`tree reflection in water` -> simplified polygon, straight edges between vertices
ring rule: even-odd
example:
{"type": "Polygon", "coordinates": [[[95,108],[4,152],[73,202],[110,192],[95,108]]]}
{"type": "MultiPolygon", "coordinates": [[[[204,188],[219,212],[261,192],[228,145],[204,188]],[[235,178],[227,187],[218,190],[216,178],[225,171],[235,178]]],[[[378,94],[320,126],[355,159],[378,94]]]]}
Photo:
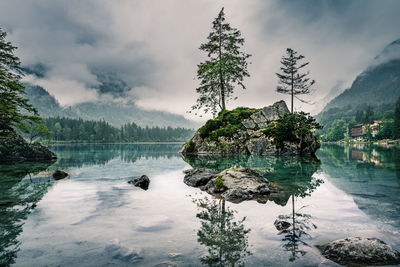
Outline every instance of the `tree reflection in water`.
{"type": "Polygon", "coordinates": [[[33,210],[51,185],[50,178],[44,181],[34,182],[31,180],[26,182],[21,181],[26,175],[35,174],[45,170],[53,163],[51,162],[43,163],[23,163],[12,165],[0,165],[0,177],[2,178],[0,182],[0,266],[8,266],[14,263],[19,250],[20,242],[17,238],[22,231],[24,222],[28,216],[33,210]]]}
{"type": "Polygon", "coordinates": [[[206,265],[211,266],[243,266],[243,259],[252,253],[248,249],[248,234],[251,229],[246,229],[244,225],[245,217],[240,220],[235,220],[234,215],[235,211],[225,206],[225,200],[210,200],[206,197],[203,199],[194,199],[193,202],[196,203],[200,211],[196,216],[201,222],[201,226],[197,233],[199,243],[206,246],[209,254],[200,258],[201,262],[206,265]]]}
{"type": "Polygon", "coordinates": [[[311,238],[307,231],[318,228],[317,226],[311,222],[311,215],[303,213],[299,213],[301,209],[305,208],[303,205],[299,210],[295,211],[295,198],[294,194],[291,196],[292,200],[292,213],[288,215],[279,215],[278,218],[280,220],[275,222],[286,222],[287,227],[277,227],[279,234],[284,236],[282,240],[284,242],[283,247],[285,250],[291,252],[291,255],[289,259],[291,262],[296,260],[298,258],[305,255],[307,252],[300,247],[309,245],[302,239],[307,238],[311,238]]]}

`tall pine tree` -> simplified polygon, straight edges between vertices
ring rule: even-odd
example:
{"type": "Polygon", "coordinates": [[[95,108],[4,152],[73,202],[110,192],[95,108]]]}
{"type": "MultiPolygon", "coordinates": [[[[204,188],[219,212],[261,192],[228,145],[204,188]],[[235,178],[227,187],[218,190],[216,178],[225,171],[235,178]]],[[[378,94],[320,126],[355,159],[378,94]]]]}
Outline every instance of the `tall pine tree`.
{"type": "Polygon", "coordinates": [[[297,54],[299,53],[290,48],[287,48],[286,52],[286,56],[283,56],[280,62],[283,66],[280,68],[283,73],[276,73],[279,79],[278,85],[276,90],[280,93],[287,94],[291,95],[291,111],[293,114],[293,105],[294,97],[303,102],[306,102],[296,96],[302,94],[307,94],[311,93],[310,87],[315,83],[315,80],[308,79],[309,71],[302,73],[299,71],[310,63],[309,62],[303,63],[299,63],[305,56],[297,54]]]}
{"type": "Polygon", "coordinates": [[[240,51],[241,46],[243,46],[244,41],[239,30],[231,27],[225,20],[224,8],[222,8],[217,17],[213,22],[211,34],[209,34],[207,43],[201,44],[200,49],[207,53],[209,59],[203,62],[198,65],[197,77],[200,81],[200,85],[195,91],[200,94],[197,100],[196,105],[192,106],[192,110],[198,110],[203,109],[205,113],[210,112],[215,116],[219,110],[225,110],[227,100],[231,98],[235,84],[245,89],[243,82],[244,78],[250,76],[247,70],[249,54],[240,51]]]}
{"type": "Polygon", "coordinates": [[[5,40],[7,34],[0,27],[0,128],[1,130],[14,128],[26,130],[26,123],[40,122],[41,119],[37,116],[37,110],[30,105],[24,95],[25,92],[24,87],[20,82],[22,75],[19,58],[14,53],[16,47],[9,42],[5,40]]]}

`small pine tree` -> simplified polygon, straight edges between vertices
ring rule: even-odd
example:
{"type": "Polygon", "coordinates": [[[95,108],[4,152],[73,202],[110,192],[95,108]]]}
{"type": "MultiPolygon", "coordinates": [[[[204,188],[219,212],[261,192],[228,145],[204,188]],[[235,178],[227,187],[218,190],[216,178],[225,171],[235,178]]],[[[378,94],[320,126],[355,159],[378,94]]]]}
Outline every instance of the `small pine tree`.
{"type": "Polygon", "coordinates": [[[209,59],[203,62],[198,65],[197,77],[200,81],[200,85],[196,90],[200,95],[197,100],[196,105],[192,106],[192,110],[198,110],[203,109],[206,114],[209,110],[215,116],[219,110],[225,110],[227,100],[231,98],[235,84],[245,89],[243,82],[244,78],[250,76],[247,70],[249,54],[240,51],[240,47],[244,45],[244,38],[241,37],[240,31],[230,26],[225,20],[224,8],[222,8],[217,17],[213,22],[212,31],[209,35],[207,43],[201,44],[200,49],[206,52],[209,59]]]}
{"type": "Polygon", "coordinates": [[[5,40],[7,34],[0,27],[0,129],[25,129],[26,123],[39,123],[41,120],[36,109],[28,103],[28,99],[24,97],[25,92],[24,87],[21,83],[22,73],[19,58],[14,53],[16,47],[9,42],[5,40]]]}
{"type": "Polygon", "coordinates": [[[299,53],[290,48],[287,48],[286,52],[286,56],[283,56],[280,62],[283,66],[280,68],[283,73],[275,73],[279,79],[278,85],[276,91],[279,93],[287,94],[291,95],[291,113],[293,113],[293,105],[294,97],[303,102],[307,102],[297,97],[297,95],[304,94],[310,94],[311,92],[310,88],[315,82],[315,80],[311,80],[307,77],[310,73],[308,71],[304,73],[300,73],[300,70],[309,64],[309,62],[303,63],[299,63],[300,60],[304,59],[304,55],[297,55],[299,53]]]}
{"type": "Polygon", "coordinates": [[[400,97],[399,97],[396,103],[394,118],[393,131],[393,138],[396,139],[400,139],[400,97]]]}

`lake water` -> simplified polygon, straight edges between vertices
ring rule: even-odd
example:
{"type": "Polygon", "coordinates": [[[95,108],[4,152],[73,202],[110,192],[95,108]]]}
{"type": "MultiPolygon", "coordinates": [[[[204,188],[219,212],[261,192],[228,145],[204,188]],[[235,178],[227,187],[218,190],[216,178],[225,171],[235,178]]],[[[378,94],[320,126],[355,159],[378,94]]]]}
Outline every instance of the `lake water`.
{"type": "Polygon", "coordinates": [[[378,237],[400,251],[400,149],[395,147],[351,146],[325,145],[317,152],[317,160],[312,158],[243,156],[218,158],[214,157],[195,157],[183,159],[177,152],[181,145],[59,145],[51,148],[60,158],[53,164],[21,164],[0,166],[0,265],[31,266],[199,266],[337,266],[324,258],[314,246],[350,236],[378,237]],[[280,193],[271,197],[266,204],[249,201],[235,204],[214,198],[196,188],[189,187],[183,183],[183,170],[193,167],[205,167],[222,170],[237,164],[256,169],[280,188],[280,193]],[[128,179],[147,174],[151,178],[150,188],[146,191],[127,183],[128,179]],[[273,224],[279,218],[295,223],[296,228],[278,231],[273,224]],[[65,179],[54,181],[50,174],[57,169],[66,171],[71,175],[65,179]]]}

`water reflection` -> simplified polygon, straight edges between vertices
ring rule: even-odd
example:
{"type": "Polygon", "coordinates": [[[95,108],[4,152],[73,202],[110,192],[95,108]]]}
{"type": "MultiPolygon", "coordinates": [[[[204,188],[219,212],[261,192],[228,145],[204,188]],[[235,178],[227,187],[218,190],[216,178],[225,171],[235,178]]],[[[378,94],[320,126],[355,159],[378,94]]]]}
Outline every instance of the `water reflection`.
{"type": "Polygon", "coordinates": [[[311,157],[272,157],[250,156],[230,156],[226,157],[212,156],[192,156],[183,157],[193,168],[208,168],[216,170],[224,170],[238,164],[244,167],[255,169],[267,179],[278,187],[278,193],[273,193],[269,196],[269,200],[274,202],[279,205],[284,206],[286,205],[291,195],[298,197],[303,197],[310,196],[313,191],[323,183],[323,181],[312,176],[320,169],[321,162],[317,158],[311,157]]]}
{"type": "Polygon", "coordinates": [[[9,165],[0,165],[0,216],[0,266],[7,266],[15,262],[17,252],[19,251],[20,242],[17,238],[22,231],[22,227],[27,217],[34,209],[37,203],[44,195],[51,184],[50,179],[20,182],[26,175],[34,175],[47,169],[53,162],[44,162],[42,163],[24,163],[9,165]]]}
{"type": "Polygon", "coordinates": [[[211,200],[206,197],[202,199],[194,199],[193,201],[201,211],[195,216],[201,220],[201,226],[197,233],[199,243],[207,247],[208,254],[200,258],[200,261],[204,264],[210,266],[240,266],[244,264],[244,260],[246,256],[251,255],[251,253],[248,249],[248,233],[251,231],[244,226],[245,217],[239,220],[235,220],[234,215],[237,212],[225,206],[225,200],[211,200]]]}
{"type": "MultiPolygon", "coordinates": [[[[320,170],[321,163],[317,158],[311,157],[269,157],[247,156],[218,157],[214,156],[191,156],[183,158],[193,167],[197,168],[201,167],[222,170],[230,167],[236,164],[255,169],[276,186],[278,190],[270,195],[268,200],[272,201],[279,205],[284,206],[291,205],[291,213],[287,215],[279,215],[275,225],[281,236],[284,250],[290,252],[290,261],[294,261],[307,253],[302,247],[309,245],[304,240],[311,238],[309,230],[318,228],[311,221],[311,215],[301,211],[306,207],[302,207],[296,210],[295,206],[296,198],[304,198],[311,195],[324,181],[313,176],[320,170]]],[[[217,215],[223,214],[224,204],[224,200],[219,200],[219,206],[215,205],[204,204],[204,207],[213,207],[203,216],[197,216],[200,218],[207,218],[207,223],[202,222],[202,230],[198,234],[200,243],[204,244],[206,240],[215,251],[209,258],[215,260],[216,266],[226,266],[217,264],[221,262],[219,255],[215,252],[221,251],[225,251],[223,248],[219,250],[217,248],[224,247],[225,243],[213,247],[217,241],[223,242],[218,236],[219,233],[212,224],[220,221],[217,215]],[[207,230],[216,236],[210,234],[208,238],[204,238],[203,232],[207,230]],[[215,219],[209,215],[211,210],[216,214],[215,219]]],[[[243,237],[245,242],[242,246],[238,245],[235,247],[247,247],[247,240],[243,237]]],[[[205,202],[199,202],[199,207],[205,202]]],[[[241,240],[239,237],[233,240],[241,240]]]]}
{"type": "Polygon", "coordinates": [[[122,162],[133,163],[142,158],[156,158],[165,157],[167,158],[178,157],[178,151],[182,145],[178,144],[66,144],[64,145],[56,145],[50,148],[58,155],[59,159],[53,167],[57,168],[59,165],[65,168],[72,167],[78,167],[94,165],[104,165],[116,158],[120,158],[122,162]]]}
{"type": "Polygon", "coordinates": [[[287,251],[291,253],[288,261],[294,261],[302,256],[306,255],[306,251],[301,247],[309,245],[303,240],[307,238],[311,238],[311,235],[307,232],[318,227],[315,224],[311,222],[311,214],[301,213],[301,210],[306,207],[304,206],[296,211],[295,208],[295,198],[294,193],[291,197],[292,213],[287,215],[279,215],[274,224],[279,232],[279,235],[283,235],[283,248],[287,251]]]}
{"type": "Polygon", "coordinates": [[[389,224],[396,227],[400,227],[400,197],[399,193],[400,189],[400,147],[385,147],[370,145],[357,145],[353,146],[335,145],[324,145],[317,154],[323,164],[323,171],[329,175],[329,179],[334,185],[353,197],[354,201],[361,210],[373,218],[385,224],[389,224]]]}

